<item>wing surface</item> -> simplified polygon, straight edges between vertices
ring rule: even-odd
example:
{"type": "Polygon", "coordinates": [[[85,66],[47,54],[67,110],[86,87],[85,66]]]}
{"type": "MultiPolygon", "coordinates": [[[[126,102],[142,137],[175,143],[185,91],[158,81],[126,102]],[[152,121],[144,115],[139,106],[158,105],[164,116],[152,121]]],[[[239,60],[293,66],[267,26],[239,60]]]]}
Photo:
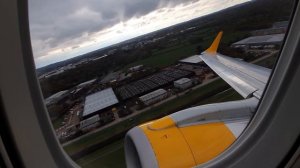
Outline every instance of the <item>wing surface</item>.
{"type": "Polygon", "coordinates": [[[217,49],[223,32],[220,32],[210,48],[203,52],[200,56],[201,59],[215,72],[223,79],[240,94],[245,98],[248,98],[254,96],[260,99],[266,85],[271,72],[271,70],[260,66],[245,62],[239,59],[233,58],[217,53],[217,49]]]}

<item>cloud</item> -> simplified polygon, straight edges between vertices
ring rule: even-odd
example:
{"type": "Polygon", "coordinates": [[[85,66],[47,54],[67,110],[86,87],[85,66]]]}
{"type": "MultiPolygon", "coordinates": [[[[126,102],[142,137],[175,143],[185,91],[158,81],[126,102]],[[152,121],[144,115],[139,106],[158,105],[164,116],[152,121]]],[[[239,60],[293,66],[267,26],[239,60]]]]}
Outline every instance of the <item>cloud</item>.
{"type": "Polygon", "coordinates": [[[119,0],[117,1],[107,0],[29,0],[29,11],[31,38],[35,58],[37,61],[43,60],[43,65],[73,57],[86,51],[109,45],[115,42],[120,42],[121,38],[126,39],[149,32],[180,22],[195,18],[214,11],[213,9],[219,9],[241,2],[248,1],[246,0],[154,0],[119,0]],[[73,52],[66,54],[62,57],[62,53],[73,52]],[[212,9],[206,9],[207,4],[212,9]],[[196,7],[201,12],[195,12],[196,7]],[[176,12],[182,13],[178,16],[176,12]],[[189,12],[189,10],[194,11],[194,13],[189,12]]]}
{"type": "MultiPolygon", "coordinates": [[[[151,0],[147,1],[137,0],[120,0],[116,1],[108,0],[63,0],[65,1],[57,0],[29,0],[29,5],[30,27],[33,42],[36,47],[34,47],[35,51],[40,50],[36,52],[46,54],[48,49],[57,47],[62,43],[77,37],[81,37],[84,33],[89,34],[109,27],[121,22],[125,22],[133,17],[139,17],[147,14],[155,10],[160,7],[168,5],[175,5],[183,2],[180,0],[151,0]],[[46,44],[38,44],[42,42],[46,44]]],[[[36,58],[40,56],[40,54],[35,54],[36,58]]]]}

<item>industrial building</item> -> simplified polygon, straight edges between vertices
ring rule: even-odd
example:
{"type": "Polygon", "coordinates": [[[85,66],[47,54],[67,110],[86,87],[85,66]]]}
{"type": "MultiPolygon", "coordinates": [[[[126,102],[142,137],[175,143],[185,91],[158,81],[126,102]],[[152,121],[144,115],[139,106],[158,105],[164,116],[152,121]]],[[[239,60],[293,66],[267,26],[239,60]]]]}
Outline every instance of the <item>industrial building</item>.
{"type": "Polygon", "coordinates": [[[165,98],[168,96],[167,91],[163,89],[158,89],[143,96],[139,97],[139,99],[143,104],[148,105],[152,104],[165,98]]]}
{"type": "Polygon", "coordinates": [[[45,99],[45,104],[48,106],[54,104],[60,104],[58,103],[62,102],[67,99],[67,98],[69,94],[69,90],[63,90],[65,91],[61,91],[56,93],[45,99]]]}
{"type": "Polygon", "coordinates": [[[129,68],[129,71],[134,72],[139,71],[143,69],[144,65],[139,65],[129,68]]]}
{"type": "Polygon", "coordinates": [[[270,48],[268,49],[279,47],[281,44],[284,38],[285,34],[274,34],[272,35],[255,36],[249,37],[247,38],[232,44],[232,47],[236,48],[251,49],[261,49],[270,48]]]}
{"type": "Polygon", "coordinates": [[[85,131],[89,129],[93,128],[99,125],[100,118],[99,115],[94,115],[96,116],[93,116],[87,119],[81,121],[80,124],[79,128],[83,131],[85,131]]]}
{"type": "Polygon", "coordinates": [[[85,120],[86,119],[90,117],[100,113],[100,112],[108,109],[115,105],[119,102],[111,87],[106,89],[98,92],[97,92],[86,97],[85,101],[84,108],[82,116],[85,120]]]}
{"type": "Polygon", "coordinates": [[[274,28],[264,29],[252,31],[251,34],[254,36],[271,35],[272,34],[281,34],[286,33],[287,29],[286,27],[281,27],[277,28],[274,28]]]}
{"type": "Polygon", "coordinates": [[[232,44],[231,46],[234,48],[251,49],[271,49],[276,48],[280,46],[283,40],[288,27],[289,21],[279,21],[281,22],[277,22],[273,23],[272,27],[267,29],[263,29],[252,31],[251,33],[253,36],[247,38],[232,44]]]}
{"type": "Polygon", "coordinates": [[[273,23],[272,27],[267,29],[262,29],[253,31],[250,33],[254,36],[270,35],[273,34],[282,34],[286,33],[288,27],[289,21],[280,21],[282,22],[277,22],[273,23]]]}
{"type": "Polygon", "coordinates": [[[69,105],[72,104],[71,99],[70,101],[71,95],[69,90],[65,90],[56,93],[45,99],[44,102],[47,108],[48,113],[51,119],[55,119],[64,114],[69,105]]]}
{"type": "Polygon", "coordinates": [[[193,84],[191,79],[187,78],[182,78],[176,81],[174,81],[174,87],[180,89],[180,90],[184,90],[192,86],[193,84]]]}
{"type": "Polygon", "coordinates": [[[170,70],[165,70],[139,80],[120,87],[116,88],[116,92],[120,97],[122,100],[126,100],[134,97],[141,96],[141,95],[159,88],[164,87],[164,86],[173,84],[173,81],[177,80],[181,78],[190,76],[194,73],[193,72],[184,70],[174,69],[168,69],[170,70]]]}
{"type": "Polygon", "coordinates": [[[80,84],[75,87],[82,88],[88,86],[92,84],[96,81],[96,79],[92,79],[92,80],[87,81],[80,84]]]}

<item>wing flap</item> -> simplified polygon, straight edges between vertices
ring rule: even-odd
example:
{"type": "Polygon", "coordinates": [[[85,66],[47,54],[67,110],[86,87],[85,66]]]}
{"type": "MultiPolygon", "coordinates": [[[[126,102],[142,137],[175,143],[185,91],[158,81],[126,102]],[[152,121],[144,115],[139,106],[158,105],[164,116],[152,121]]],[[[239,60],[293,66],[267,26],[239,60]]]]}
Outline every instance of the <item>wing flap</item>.
{"type": "Polygon", "coordinates": [[[204,55],[201,55],[200,58],[224,80],[233,88],[245,98],[246,98],[253,94],[257,89],[248,83],[244,80],[240,78],[240,75],[239,75],[233,70],[229,68],[223,64],[216,60],[216,58],[214,57],[204,55]]]}
{"type": "Polygon", "coordinates": [[[262,67],[257,65],[247,63],[243,61],[222,55],[218,54],[218,58],[220,62],[229,67],[236,70],[246,74],[265,84],[267,83],[271,70],[267,68],[262,67]]]}

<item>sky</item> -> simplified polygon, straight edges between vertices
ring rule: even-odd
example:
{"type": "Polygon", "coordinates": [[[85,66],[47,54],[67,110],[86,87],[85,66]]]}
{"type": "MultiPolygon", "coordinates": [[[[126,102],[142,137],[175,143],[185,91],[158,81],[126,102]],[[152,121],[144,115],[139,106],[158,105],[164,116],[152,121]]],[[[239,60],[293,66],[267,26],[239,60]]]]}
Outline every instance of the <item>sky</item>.
{"type": "Polygon", "coordinates": [[[37,68],[61,61],[108,46],[142,35],[167,27],[209,14],[249,1],[250,0],[118,0],[116,1],[110,0],[29,0],[29,16],[31,40],[35,63],[37,68]]]}

